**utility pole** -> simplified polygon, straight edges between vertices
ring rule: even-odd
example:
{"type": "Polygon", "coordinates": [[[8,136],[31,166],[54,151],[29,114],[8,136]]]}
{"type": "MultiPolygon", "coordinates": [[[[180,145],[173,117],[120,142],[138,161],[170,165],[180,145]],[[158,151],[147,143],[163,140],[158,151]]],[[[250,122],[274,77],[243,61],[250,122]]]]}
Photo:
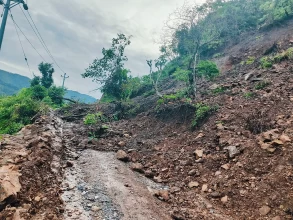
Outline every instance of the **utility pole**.
{"type": "Polygon", "coordinates": [[[9,10],[19,4],[23,4],[23,8],[26,10],[28,10],[28,6],[27,5],[24,1],[25,0],[6,0],[6,3],[3,2],[3,0],[0,0],[0,5],[3,5],[4,3],[4,13],[0,30],[0,51],[1,49],[4,36],[5,29],[7,21],[9,10]],[[11,5],[11,1],[15,3],[13,3],[11,5]]]}
{"type": "Polygon", "coordinates": [[[70,77],[65,75],[67,75],[65,72],[64,77],[62,74],[61,77],[63,77],[63,81],[62,88],[64,89],[65,80],[70,77]]]}

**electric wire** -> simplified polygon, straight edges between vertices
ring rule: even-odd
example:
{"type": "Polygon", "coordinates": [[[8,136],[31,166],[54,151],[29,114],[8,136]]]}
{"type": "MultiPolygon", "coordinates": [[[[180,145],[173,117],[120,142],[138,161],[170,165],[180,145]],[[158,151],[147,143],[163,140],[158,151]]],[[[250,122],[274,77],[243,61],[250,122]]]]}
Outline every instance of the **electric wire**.
{"type": "Polygon", "coordinates": [[[29,23],[31,27],[41,43],[44,48],[55,64],[63,73],[65,73],[64,71],[59,65],[54,57],[51,53],[47,46],[34,21],[31,15],[28,10],[27,12],[34,26],[34,28],[32,25],[30,21],[21,7],[20,7],[22,12],[24,15],[26,19],[29,23]]]}
{"type": "Polygon", "coordinates": [[[18,39],[20,43],[24,57],[25,60],[29,70],[29,72],[33,74],[34,77],[34,74],[31,70],[30,65],[29,65],[27,57],[22,43],[20,37],[19,33],[16,26],[14,22],[13,21],[15,29],[18,37],[18,39]]]}
{"type": "Polygon", "coordinates": [[[32,47],[38,54],[41,58],[42,60],[46,62],[46,58],[45,60],[44,58],[38,51],[28,38],[24,33],[16,22],[11,12],[10,10],[10,12],[11,18],[13,22],[16,26],[26,39],[32,47]]]}

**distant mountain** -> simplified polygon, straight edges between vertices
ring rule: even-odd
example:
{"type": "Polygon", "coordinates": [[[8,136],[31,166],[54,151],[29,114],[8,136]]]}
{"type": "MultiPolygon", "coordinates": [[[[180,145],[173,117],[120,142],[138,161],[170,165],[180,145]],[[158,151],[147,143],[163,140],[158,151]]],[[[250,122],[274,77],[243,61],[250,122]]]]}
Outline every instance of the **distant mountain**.
{"type": "MultiPolygon", "coordinates": [[[[3,95],[11,95],[15,94],[23,88],[26,88],[30,86],[30,78],[2,70],[0,70],[0,96],[3,95]]],[[[95,98],[88,95],[82,94],[76,91],[68,90],[67,91],[64,97],[71,99],[86,103],[93,103],[97,101],[95,98]]]]}

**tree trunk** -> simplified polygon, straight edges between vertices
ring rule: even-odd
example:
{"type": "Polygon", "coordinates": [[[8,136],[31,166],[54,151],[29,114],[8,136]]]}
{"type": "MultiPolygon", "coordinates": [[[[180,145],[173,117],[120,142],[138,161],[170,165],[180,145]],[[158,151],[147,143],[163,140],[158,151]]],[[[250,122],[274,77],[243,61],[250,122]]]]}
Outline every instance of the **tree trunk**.
{"type": "Polygon", "coordinates": [[[193,88],[194,95],[196,98],[197,90],[197,72],[196,68],[198,63],[198,49],[196,49],[196,52],[194,54],[193,60],[194,58],[193,65],[193,74],[192,72],[193,80],[193,86],[192,84],[193,88]]]}

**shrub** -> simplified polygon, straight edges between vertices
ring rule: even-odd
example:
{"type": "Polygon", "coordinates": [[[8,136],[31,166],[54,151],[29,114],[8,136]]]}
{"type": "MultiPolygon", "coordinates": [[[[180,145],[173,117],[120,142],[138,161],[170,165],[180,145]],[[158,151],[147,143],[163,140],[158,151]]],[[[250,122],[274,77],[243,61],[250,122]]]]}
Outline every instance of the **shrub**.
{"type": "Polygon", "coordinates": [[[189,74],[192,73],[188,70],[184,70],[178,67],[174,73],[173,72],[173,76],[176,77],[174,78],[180,81],[186,82],[186,84],[189,80],[189,74]]]}
{"type": "Polygon", "coordinates": [[[210,61],[200,61],[197,67],[198,75],[206,78],[210,80],[214,79],[215,77],[219,75],[220,72],[217,66],[214,62],[210,61]]]}
{"type": "Polygon", "coordinates": [[[212,90],[212,93],[215,94],[220,94],[225,92],[226,90],[226,88],[222,86],[217,87],[216,89],[212,90]]]}
{"type": "Polygon", "coordinates": [[[50,87],[48,91],[48,95],[51,99],[54,104],[59,105],[59,106],[63,104],[63,99],[62,99],[65,94],[65,90],[61,87],[51,86],[53,87],[50,87]]]}
{"type": "Polygon", "coordinates": [[[247,100],[248,99],[255,97],[255,93],[251,92],[248,92],[244,94],[244,96],[247,100]]]}
{"type": "Polygon", "coordinates": [[[105,122],[103,121],[105,121],[105,117],[104,117],[102,112],[99,112],[95,114],[87,114],[84,119],[83,121],[85,125],[94,125],[101,121],[105,122]]]}
{"type": "Polygon", "coordinates": [[[260,59],[261,67],[264,69],[271,68],[273,66],[273,62],[272,61],[269,57],[264,57],[260,59]]]}
{"type": "Polygon", "coordinates": [[[258,90],[264,89],[266,87],[270,84],[269,82],[265,81],[261,82],[260,82],[255,85],[255,89],[258,90]]]}
{"type": "Polygon", "coordinates": [[[255,61],[255,57],[253,56],[249,56],[247,60],[246,59],[246,64],[249,65],[253,64],[255,61]]]}
{"type": "Polygon", "coordinates": [[[211,107],[211,106],[200,103],[198,103],[197,105],[196,103],[196,108],[195,117],[193,121],[192,122],[192,127],[194,128],[196,127],[210,116],[213,112],[217,110],[217,107],[211,107]]]}
{"type": "Polygon", "coordinates": [[[32,87],[31,86],[32,92],[32,98],[37,100],[41,100],[45,98],[48,95],[47,90],[46,88],[40,85],[36,85],[32,87]]]}

